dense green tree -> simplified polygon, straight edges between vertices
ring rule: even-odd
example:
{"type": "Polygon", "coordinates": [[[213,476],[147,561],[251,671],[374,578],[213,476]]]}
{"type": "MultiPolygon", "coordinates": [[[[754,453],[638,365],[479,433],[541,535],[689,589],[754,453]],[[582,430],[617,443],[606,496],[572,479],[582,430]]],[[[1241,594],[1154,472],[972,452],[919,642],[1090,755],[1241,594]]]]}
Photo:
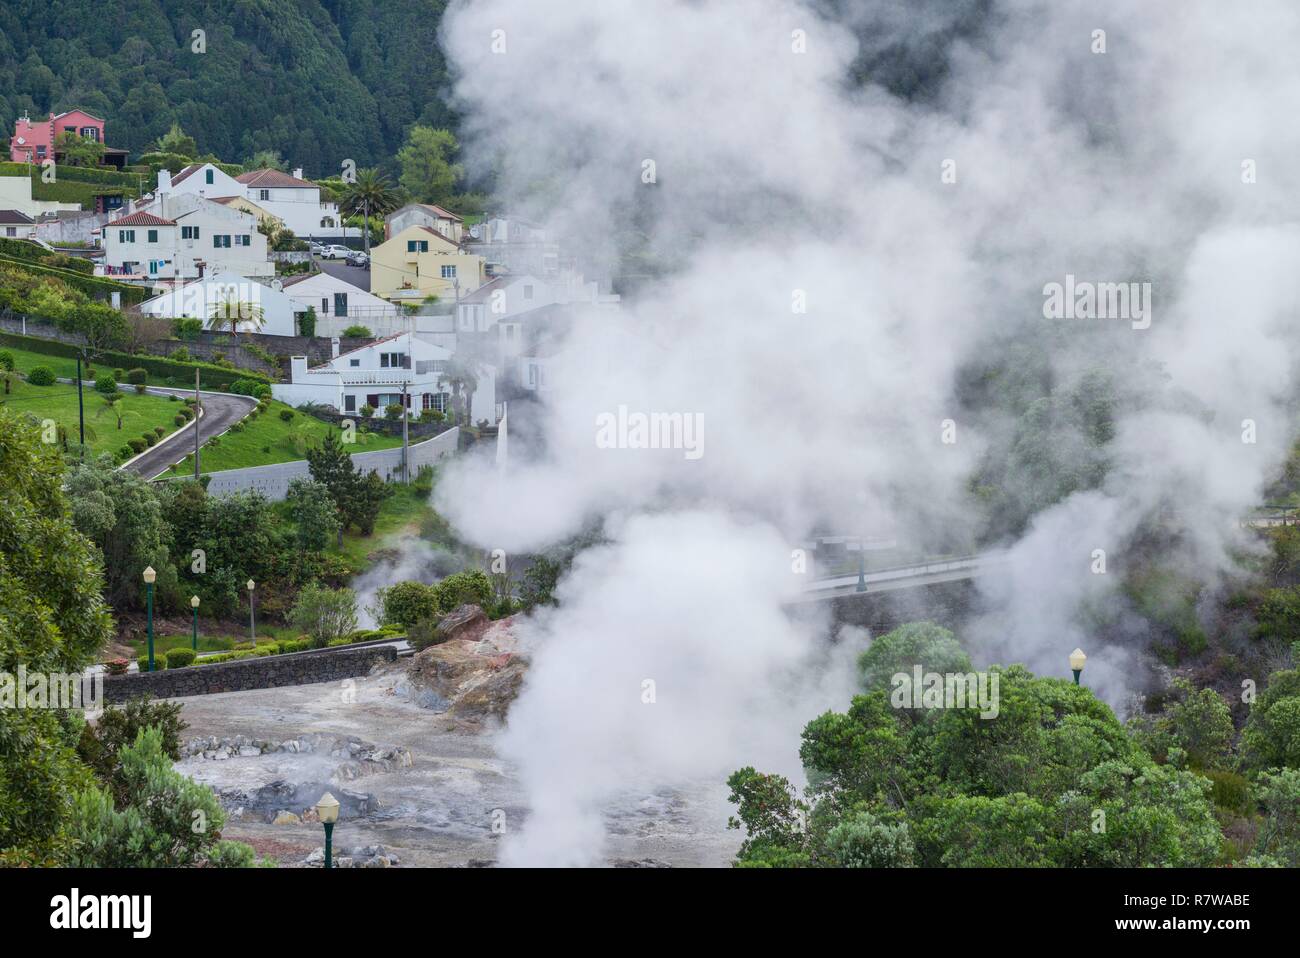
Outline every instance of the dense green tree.
{"type": "MultiPolygon", "coordinates": [[[[1036,678],[1020,666],[990,670],[999,678],[997,716],[985,717],[974,708],[894,708],[884,687],[854,697],[847,713],[828,712],[807,724],[800,753],[810,783],[803,801],[786,780],[742,768],[728,781],[739,812],[733,826],[745,828],[748,836],[736,860],[742,865],[1013,867],[1046,866],[1142,867],[1147,866],[1205,866],[1216,862],[1223,839],[1209,796],[1210,782],[1196,773],[1155,763],[1092,692],[1064,680],[1036,678]]],[[[881,669],[906,660],[917,646],[952,652],[942,631],[929,626],[904,632],[880,652],[881,669]]]]}
{"type": "Polygon", "coordinates": [[[324,550],[338,532],[339,516],[328,487],[322,483],[313,480],[298,478],[290,482],[286,499],[295,525],[298,544],[301,549],[316,552],[324,550]]]}
{"type": "Polygon", "coordinates": [[[457,184],[464,176],[464,167],[451,161],[459,147],[456,137],[449,130],[417,125],[410,129],[405,143],[396,156],[401,168],[400,184],[416,202],[445,203],[455,190],[457,184]]]}
{"type": "Polygon", "coordinates": [[[908,623],[890,632],[873,639],[868,649],[859,656],[858,665],[862,687],[866,691],[890,688],[892,675],[901,672],[911,674],[914,666],[920,665],[925,672],[949,673],[968,672],[971,667],[970,659],[951,632],[931,622],[908,623]]]}
{"type": "Polygon", "coordinates": [[[167,133],[158,139],[156,150],[161,153],[169,153],[191,158],[198,156],[198,149],[194,138],[185,133],[178,122],[173,122],[167,133]]]}
{"type": "Polygon", "coordinates": [[[1241,745],[1243,761],[1248,768],[1256,770],[1287,768],[1300,768],[1300,670],[1288,670],[1274,673],[1270,676],[1266,687],[1251,706],[1247,722],[1242,733],[1241,745]]]}
{"type": "Polygon", "coordinates": [[[63,132],[55,139],[55,152],[62,155],[62,162],[67,165],[77,167],[96,167],[101,165],[106,146],[100,141],[86,138],[77,133],[63,132]]]}
{"type": "Polygon", "coordinates": [[[157,573],[156,600],[164,607],[174,607],[177,595],[175,571],[169,559],[166,543],[170,536],[159,500],[151,484],[133,473],[118,470],[110,456],[73,463],[68,472],[67,484],[75,527],[95,543],[103,557],[106,576],[105,596],[116,609],[143,608],[145,595],[142,572],[151,565],[157,573]]]}
{"type": "Polygon", "coordinates": [[[1300,867],[1300,768],[1287,768],[1274,773],[1262,773],[1259,780],[1258,797],[1264,812],[1263,820],[1257,834],[1256,854],[1274,859],[1287,867],[1300,867]]]}
{"type": "MultiPolygon", "coordinates": [[[[102,595],[103,573],[94,545],[74,527],[63,485],[63,463],[54,447],[40,443],[37,427],[0,406],[0,672],[15,674],[20,665],[32,672],[79,672],[110,637],[111,621],[102,595]]],[[[73,751],[82,727],[78,716],[45,709],[0,708],[0,863],[56,863],[68,851],[71,798],[88,780],[88,772],[73,751]]]]}

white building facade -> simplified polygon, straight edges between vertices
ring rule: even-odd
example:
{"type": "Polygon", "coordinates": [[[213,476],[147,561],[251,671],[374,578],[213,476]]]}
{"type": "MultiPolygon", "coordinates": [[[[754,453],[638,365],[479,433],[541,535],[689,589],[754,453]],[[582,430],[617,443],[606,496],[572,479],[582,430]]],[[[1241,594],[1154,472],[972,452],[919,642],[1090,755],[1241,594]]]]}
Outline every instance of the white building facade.
{"type": "Polygon", "coordinates": [[[190,318],[202,320],[207,327],[212,325],[214,314],[222,318],[216,331],[232,332],[229,317],[234,316],[237,331],[241,333],[255,332],[271,335],[293,336],[298,334],[298,318],[307,309],[282,292],[235,273],[216,273],[170,290],[140,304],[138,308],[142,313],[165,318],[190,318]]]}
{"type": "MultiPolygon", "coordinates": [[[[306,356],[291,358],[291,382],[272,385],[273,397],[296,407],[311,402],[332,406],[341,413],[361,415],[363,407],[370,407],[373,415],[382,416],[388,405],[405,405],[411,412],[432,409],[444,412],[451,407],[455,386],[448,379],[452,358],[451,350],[425,342],[407,332],[339,355],[318,367],[308,368],[306,356]]],[[[471,398],[470,415],[473,421],[496,422],[495,369],[485,365],[476,371],[476,385],[471,398]]]]}

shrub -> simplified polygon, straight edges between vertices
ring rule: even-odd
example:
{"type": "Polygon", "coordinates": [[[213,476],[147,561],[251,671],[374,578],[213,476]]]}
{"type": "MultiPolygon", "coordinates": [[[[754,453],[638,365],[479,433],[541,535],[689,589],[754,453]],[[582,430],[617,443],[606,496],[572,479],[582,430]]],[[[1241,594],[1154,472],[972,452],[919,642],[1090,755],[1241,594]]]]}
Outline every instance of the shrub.
{"type": "Polygon", "coordinates": [[[255,645],[250,641],[245,641],[243,642],[237,643],[233,646],[234,651],[252,651],[255,645]]]}
{"type": "Polygon", "coordinates": [[[416,581],[405,581],[378,590],[376,598],[379,613],[378,618],[384,624],[394,623],[408,626],[425,619],[437,617],[440,610],[436,588],[416,581]]]}
{"type": "Polygon", "coordinates": [[[26,379],[29,384],[37,386],[51,386],[55,384],[56,378],[53,372],[49,367],[43,366],[36,366],[31,369],[27,375],[26,379]]]}
{"type": "Polygon", "coordinates": [[[368,404],[365,404],[360,407],[359,414],[364,418],[369,418],[373,416],[375,411],[374,407],[373,407],[368,404]]]}
{"type": "Polygon", "coordinates": [[[181,345],[170,353],[168,358],[182,362],[187,362],[191,361],[191,355],[187,347],[181,345]]]}
{"type": "Polygon", "coordinates": [[[133,387],[137,395],[144,395],[147,390],[147,386],[143,384],[137,384],[133,387]]]}
{"type": "Polygon", "coordinates": [[[191,665],[197,657],[194,650],[187,648],[176,648],[169,650],[166,654],[167,669],[181,668],[191,665]]]}
{"type": "Polygon", "coordinates": [[[166,434],[167,430],[163,426],[155,427],[154,432],[157,438],[162,439],[166,434]]]}
{"type": "Polygon", "coordinates": [[[126,381],[131,384],[135,385],[146,384],[148,380],[148,374],[145,369],[136,367],[128,371],[126,375],[126,381]]]}
{"type": "Polygon", "coordinates": [[[400,404],[390,404],[385,407],[385,415],[388,420],[395,421],[402,419],[403,410],[403,406],[400,404]]]}
{"type": "Polygon", "coordinates": [[[331,640],[347,635],[356,627],[357,619],[356,594],[350,589],[331,590],[313,583],[302,588],[289,618],[295,627],[311,636],[314,645],[318,648],[326,647],[331,640]]]}
{"type": "Polygon", "coordinates": [[[116,381],[121,382],[126,380],[126,372],[121,368],[114,368],[113,375],[116,381]]]}
{"type": "Polygon", "coordinates": [[[289,409],[280,410],[279,417],[283,422],[290,422],[294,417],[294,410],[289,409]]]}
{"type": "Polygon", "coordinates": [[[106,374],[102,374],[96,378],[94,388],[96,392],[106,396],[110,396],[118,392],[117,380],[113,376],[106,374]]]}
{"type": "Polygon", "coordinates": [[[129,446],[133,454],[138,454],[143,452],[147,448],[148,444],[144,439],[129,439],[127,442],[127,446],[129,446]]]}
{"type": "Polygon", "coordinates": [[[0,368],[12,372],[15,368],[15,361],[14,354],[9,350],[0,350],[0,368]]]}
{"type": "Polygon", "coordinates": [[[157,437],[152,433],[146,433],[141,435],[148,447],[154,446],[157,442],[157,437]]]}
{"type": "Polygon", "coordinates": [[[407,633],[407,640],[409,645],[418,652],[439,642],[436,631],[438,620],[433,618],[428,618],[409,626],[407,633]]]}
{"type": "Polygon", "coordinates": [[[472,604],[486,608],[493,600],[493,586],[486,574],[479,570],[470,570],[449,575],[434,586],[436,593],[439,610],[445,614],[464,604],[472,604]]]}
{"type": "Polygon", "coordinates": [[[357,338],[373,338],[373,334],[369,328],[361,325],[351,325],[342,332],[342,337],[357,338]]]}
{"type": "Polygon", "coordinates": [[[128,660],[119,658],[108,660],[105,664],[107,674],[116,676],[127,674],[129,666],[128,660]]]}
{"type": "MultiPolygon", "coordinates": [[[[149,670],[147,655],[139,657],[136,661],[140,672],[148,672],[149,670]]],[[[155,668],[160,667],[157,659],[155,662],[155,668]]]]}
{"type": "Polygon", "coordinates": [[[176,402],[180,401],[180,397],[173,393],[168,393],[167,396],[168,401],[172,402],[176,402]]]}

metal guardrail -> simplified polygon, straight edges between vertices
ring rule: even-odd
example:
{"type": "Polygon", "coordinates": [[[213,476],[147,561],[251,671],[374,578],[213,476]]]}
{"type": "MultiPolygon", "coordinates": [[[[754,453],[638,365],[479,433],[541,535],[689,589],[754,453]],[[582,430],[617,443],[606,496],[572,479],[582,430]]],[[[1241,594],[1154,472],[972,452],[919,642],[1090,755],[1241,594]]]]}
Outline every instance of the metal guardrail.
{"type": "MultiPolygon", "coordinates": [[[[986,561],[1002,558],[1006,553],[1000,552],[989,552],[958,557],[940,561],[889,567],[881,569],[869,569],[864,571],[865,576],[876,576],[898,572],[909,572],[919,576],[939,573],[963,568],[986,561]]],[[[856,570],[855,571],[816,576],[813,581],[818,582],[855,577],[859,574],[856,570]]]]}

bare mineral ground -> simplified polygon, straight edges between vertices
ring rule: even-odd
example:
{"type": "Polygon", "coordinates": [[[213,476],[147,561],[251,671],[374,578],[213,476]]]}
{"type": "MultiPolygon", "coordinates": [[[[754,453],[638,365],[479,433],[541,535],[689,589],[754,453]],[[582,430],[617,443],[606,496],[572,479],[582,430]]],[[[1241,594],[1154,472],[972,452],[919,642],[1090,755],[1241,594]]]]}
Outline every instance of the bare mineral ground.
{"type": "MultiPolygon", "coordinates": [[[[176,766],[187,775],[214,788],[231,817],[222,836],[248,842],[283,865],[300,864],[323,844],[322,827],[313,821],[297,822],[325,789],[343,804],[334,839],[337,855],[379,845],[403,866],[474,866],[495,864],[502,836],[499,832],[527,819],[527,801],[522,786],[493,751],[491,728],[464,723],[416,703],[424,700],[408,683],[405,661],[399,662],[356,680],[183,698],[184,741],[207,740],[176,766]]],[[[726,830],[725,786],[703,782],[696,788],[664,788],[655,793],[626,795],[611,803],[606,815],[605,863],[719,867],[728,864],[739,842],[739,833],[726,830]]]]}

